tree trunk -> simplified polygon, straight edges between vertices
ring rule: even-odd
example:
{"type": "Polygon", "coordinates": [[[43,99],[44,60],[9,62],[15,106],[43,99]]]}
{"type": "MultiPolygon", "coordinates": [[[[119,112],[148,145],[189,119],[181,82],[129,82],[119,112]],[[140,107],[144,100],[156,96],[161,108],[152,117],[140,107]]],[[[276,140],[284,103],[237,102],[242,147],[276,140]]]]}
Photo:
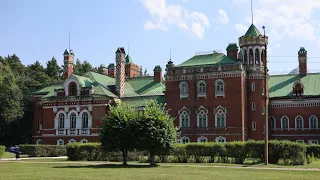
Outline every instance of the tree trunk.
{"type": "Polygon", "coordinates": [[[123,165],[127,165],[127,150],[122,150],[123,160],[123,165]]]}
{"type": "Polygon", "coordinates": [[[150,153],[150,164],[151,166],[155,165],[155,157],[154,153],[150,153]]]}

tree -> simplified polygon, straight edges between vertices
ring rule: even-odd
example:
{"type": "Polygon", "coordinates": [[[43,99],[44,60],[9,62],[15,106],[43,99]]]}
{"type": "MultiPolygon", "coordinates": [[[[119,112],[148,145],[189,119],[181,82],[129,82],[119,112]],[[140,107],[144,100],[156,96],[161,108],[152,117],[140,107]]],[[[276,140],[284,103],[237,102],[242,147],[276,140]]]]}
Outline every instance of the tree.
{"type": "Polygon", "coordinates": [[[133,128],[132,124],[137,117],[138,113],[133,107],[124,103],[122,103],[116,106],[110,106],[110,110],[104,119],[104,124],[103,129],[101,133],[101,141],[102,145],[106,151],[110,152],[115,151],[121,151],[123,158],[123,165],[127,165],[127,158],[129,150],[133,150],[135,146],[135,142],[133,139],[133,128]]]}
{"type": "Polygon", "coordinates": [[[135,140],[138,144],[137,149],[141,150],[145,150],[149,151],[150,155],[150,164],[155,166],[155,155],[160,155],[168,152],[172,148],[176,141],[176,131],[174,127],[173,118],[171,118],[168,112],[163,104],[159,104],[155,101],[151,101],[146,104],[144,112],[140,114],[140,115],[137,119],[133,128],[135,131],[135,140]]]}
{"type": "Polygon", "coordinates": [[[139,71],[139,77],[142,77],[143,75],[143,71],[142,66],[140,66],[139,71]]]}
{"type": "Polygon", "coordinates": [[[86,73],[91,71],[92,70],[92,66],[89,62],[85,60],[82,64],[81,76],[82,75],[86,73]]]}
{"type": "Polygon", "coordinates": [[[104,74],[104,67],[105,69],[104,65],[101,64],[97,69],[98,73],[100,74],[104,74]]]}
{"type": "Polygon", "coordinates": [[[53,56],[51,60],[47,62],[47,66],[45,71],[47,75],[51,78],[55,79],[59,79],[61,70],[60,66],[58,64],[56,58],[55,60],[55,56],[54,58],[53,56]]]}
{"type": "Polygon", "coordinates": [[[147,69],[145,68],[144,72],[144,76],[147,76],[147,69]]]}
{"type": "Polygon", "coordinates": [[[76,63],[74,66],[73,70],[73,74],[77,75],[81,75],[82,69],[82,65],[80,60],[78,59],[77,58],[76,63]]]}

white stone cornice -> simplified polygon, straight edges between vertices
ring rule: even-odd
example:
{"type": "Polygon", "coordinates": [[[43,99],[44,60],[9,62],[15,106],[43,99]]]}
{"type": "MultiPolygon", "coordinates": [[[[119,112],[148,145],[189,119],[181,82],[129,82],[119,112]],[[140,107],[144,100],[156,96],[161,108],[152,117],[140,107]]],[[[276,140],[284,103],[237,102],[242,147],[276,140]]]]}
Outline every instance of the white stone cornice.
{"type": "Polygon", "coordinates": [[[320,105],[320,99],[316,99],[318,100],[271,100],[269,106],[271,108],[280,108],[297,107],[319,107],[320,105]]]}

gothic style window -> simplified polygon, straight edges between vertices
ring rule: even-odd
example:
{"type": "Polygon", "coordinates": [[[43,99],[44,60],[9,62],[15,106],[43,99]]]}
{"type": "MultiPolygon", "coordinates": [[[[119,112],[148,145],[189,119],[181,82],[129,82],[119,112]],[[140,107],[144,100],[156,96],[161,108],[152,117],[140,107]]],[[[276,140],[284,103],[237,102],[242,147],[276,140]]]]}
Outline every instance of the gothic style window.
{"type": "Polygon", "coordinates": [[[282,130],[287,129],[289,130],[289,118],[287,116],[283,116],[281,119],[281,128],[282,130]]]}
{"type": "Polygon", "coordinates": [[[190,126],[189,114],[185,111],[183,111],[180,115],[180,127],[182,128],[186,128],[190,126]]]}
{"type": "Polygon", "coordinates": [[[217,137],[216,137],[215,141],[218,142],[226,142],[226,138],[221,136],[217,137]]]}
{"type": "Polygon", "coordinates": [[[72,113],[70,117],[70,127],[71,129],[75,129],[76,127],[76,114],[74,113],[72,113]]]}
{"type": "Polygon", "coordinates": [[[64,126],[65,116],[62,112],[60,115],[59,113],[59,129],[64,129],[64,126]]]}
{"type": "Polygon", "coordinates": [[[297,116],[295,120],[295,128],[298,129],[303,129],[303,118],[301,116],[297,116]]]}
{"type": "Polygon", "coordinates": [[[271,130],[275,130],[276,128],[276,121],[274,117],[270,117],[269,119],[270,127],[271,130]]]}
{"type": "Polygon", "coordinates": [[[57,141],[57,145],[64,145],[64,140],[60,139],[57,141]]]}
{"type": "Polygon", "coordinates": [[[88,143],[88,140],[84,139],[83,139],[79,142],[84,143],[88,143]]]}
{"type": "Polygon", "coordinates": [[[183,98],[188,97],[188,86],[187,82],[181,82],[180,85],[180,97],[183,98]]]}
{"type": "Polygon", "coordinates": [[[82,114],[82,127],[83,129],[87,129],[88,127],[88,112],[87,114],[86,112],[82,114]]]}
{"type": "Polygon", "coordinates": [[[253,56],[254,58],[253,54],[253,50],[251,48],[249,51],[249,63],[251,64],[255,63],[253,61],[253,56]]]}
{"type": "Polygon", "coordinates": [[[255,89],[255,84],[256,83],[252,82],[251,87],[251,88],[254,93],[255,89]]]}
{"type": "Polygon", "coordinates": [[[187,137],[185,136],[181,138],[180,141],[181,144],[189,143],[190,141],[191,140],[187,137]]]}
{"type": "Polygon", "coordinates": [[[256,122],[254,120],[252,123],[252,130],[256,130],[256,122]]]}
{"type": "Polygon", "coordinates": [[[36,142],[36,144],[43,144],[43,141],[40,139],[39,138],[36,142]]]}
{"type": "Polygon", "coordinates": [[[72,143],[77,142],[73,139],[69,140],[69,143],[72,143]]]}
{"type": "Polygon", "coordinates": [[[259,49],[256,49],[255,52],[255,64],[261,64],[259,63],[260,59],[260,56],[259,49]]]}
{"type": "Polygon", "coordinates": [[[318,119],[315,115],[311,115],[313,116],[310,116],[309,121],[309,128],[312,129],[317,129],[318,127],[318,119]]]}
{"type": "Polygon", "coordinates": [[[215,81],[215,93],[216,97],[219,96],[224,96],[224,86],[225,84],[223,80],[219,79],[215,81]]]}
{"type": "Polygon", "coordinates": [[[201,97],[206,96],[206,85],[205,81],[200,81],[197,83],[197,87],[198,97],[201,97]]]}
{"type": "Polygon", "coordinates": [[[225,124],[226,120],[226,114],[223,112],[219,112],[215,114],[216,118],[215,116],[215,124],[216,128],[222,128],[226,127],[226,122],[225,124]]]}
{"type": "Polygon", "coordinates": [[[207,115],[204,110],[201,110],[198,114],[197,116],[198,120],[198,127],[207,127],[207,123],[208,125],[207,120],[207,115]]]}
{"type": "Polygon", "coordinates": [[[202,137],[198,137],[197,140],[199,142],[208,142],[208,141],[207,137],[206,137],[200,136],[202,137]]]}
{"type": "Polygon", "coordinates": [[[295,82],[293,86],[293,95],[297,97],[301,97],[303,95],[304,91],[303,85],[299,80],[295,82]]]}
{"type": "Polygon", "coordinates": [[[71,92],[70,96],[77,96],[77,85],[76,84],[72,84],[71,87],[71,91],[69,92],[71,92]]]}

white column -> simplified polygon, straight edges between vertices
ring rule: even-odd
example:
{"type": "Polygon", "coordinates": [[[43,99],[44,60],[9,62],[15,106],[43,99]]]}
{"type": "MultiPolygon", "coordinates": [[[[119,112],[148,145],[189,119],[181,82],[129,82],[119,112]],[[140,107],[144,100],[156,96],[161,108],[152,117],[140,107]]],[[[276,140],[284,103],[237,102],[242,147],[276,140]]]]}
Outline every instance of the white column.
{"type": "Polygon", "coordinates": [[[255,59],[255,49],[253,49],[253,64],[256,64],[255,59]]]}

